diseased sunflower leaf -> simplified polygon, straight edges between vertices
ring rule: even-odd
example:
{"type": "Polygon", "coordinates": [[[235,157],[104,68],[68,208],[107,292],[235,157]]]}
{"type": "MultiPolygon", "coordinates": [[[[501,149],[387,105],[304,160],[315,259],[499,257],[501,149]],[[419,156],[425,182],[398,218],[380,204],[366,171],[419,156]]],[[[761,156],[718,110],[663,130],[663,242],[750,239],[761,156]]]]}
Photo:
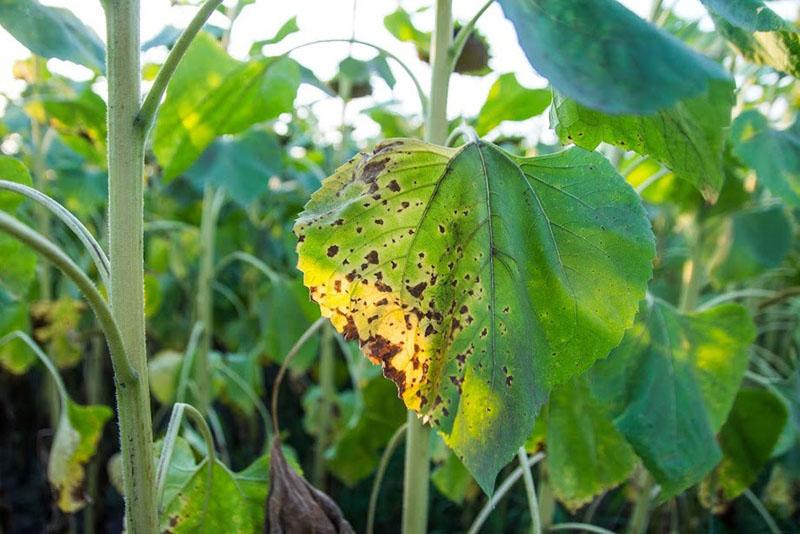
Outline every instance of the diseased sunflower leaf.
{"type": "Polygon", "coordinates": [[[551,124],[563,143],[570,142],[592,151],[603,141],[656,159],[672,170],[676,176],[691,183],[709,200],[715,201],[724,181],[723,167],[723,149],[734,101],[733,86],[730,82],[710,81],[708,92],[679,102],[651,116],[619,115],[609,115],[589,109],[558,93],[554,94],[554,104],[551,110],[551,124]]]}
{"type": "Polygon", "coordinates": [[[403,402],[435,427],[488,494],[492,491],[496,475],[528,437],[537,412],[550,388],[584,371],[617,344],[632,320],[649,278],[654,251],[652,234],[639,198],[601,155],[577,148],[537,158],[516,158],[485,142],[471,142],[456,150],[407,139],[394,139],[378,145],[371,154],[359,154],[330,177],[312,197],[297,222],[299,265],[312,297],[347,339],[358,339],[366,355],[396,383],[403,402]]]}
{"type": "Polygon", "coordinates": [[[730,80],[721,66],[692,50],[677,39],[644,21],[615,0],[498,0],[506,16],[514,24],[519,42],[533,68],[549,80],[555,89],[589,108],[611,114],[651,114],[670,107],[683,100],[700,95],[710,90],[712,82],[730,80]]]}
{"type": "Polygon", "coordinates": [[[74,514],[88,504],[83,487],[85,475],[85,466],[95,454],[105,424],[112,417],[113,412],[109,407],[101,405],[81,406],[66,398],[49,456],[48,467],[48,479],[56,492],[58,508],[65,512],[74,514]]]}
{"type": "Polygon", "coordinates": [[[800,34],[798,30],[772,10],[761,0],[700,0],[709,10],[718,30],[742,56],[755,63],[770,66],[780,71],[796,76],[800,75],[800,34]]]}
{"type": "Polygon", "coordinates": [[[671,496],[696,483],[720,461],[722,455],[714,436],[725,420],[733,402],[747,365],[747,348],[755,336],[755,328],[745,309],[737,304],[724,304],[702,312],[682,313],[663,301],[653,299],[642,306],[635,326],[627,332],[623,341],[605,360],[599,361],[591,371],[590,382],[594,395],[606,404],[614,418],[614,424],[625,437],[661,486],[665,497],[671,496]]]}
{"type": "Polygon", "coordinates": [[[800,207],[800,120],[796,120],[791,127],[784,130],[771,129],[766,118],[756,110],[749,110],[738,116],[733,123],[731,138],[734,154],[748,166],[756,171],[758,178],[771,193],[779,197],[792,207],[800,207]]]}

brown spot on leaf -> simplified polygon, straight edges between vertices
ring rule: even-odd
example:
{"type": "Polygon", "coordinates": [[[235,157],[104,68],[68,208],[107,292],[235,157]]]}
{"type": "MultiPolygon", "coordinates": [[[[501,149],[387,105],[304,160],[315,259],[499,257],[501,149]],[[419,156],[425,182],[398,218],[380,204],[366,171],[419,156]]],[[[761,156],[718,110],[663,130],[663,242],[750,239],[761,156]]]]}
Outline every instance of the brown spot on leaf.
{"type": "Polygon", "coordinates": [[[392,179],[387,186],[389,190],[390,190],[394,192],[399,192],[401,189],[397,181],[393,179],[392,179]]]}
{"type": "Polygon", "coordinates": [[[327,248],[327,256],[329,257],[333,257],[338,253],[339,249],[339,247],[335,245],[333,245],[327,248]]]}
{"type": "Polygon", "coordinates": [[[373,264],[377,264],[379,263],[379,259],[377,251],[373,250],[374,251],[370,251],[364,258],[370,263],[373,264]]]}
{"type": "Polygon", "coordinates": [[[427,282],[422,282],[414,286],[406,286],[406,288],[410,294],[416,298],[420,298],[423,292],[427,286],[427,282]]]}

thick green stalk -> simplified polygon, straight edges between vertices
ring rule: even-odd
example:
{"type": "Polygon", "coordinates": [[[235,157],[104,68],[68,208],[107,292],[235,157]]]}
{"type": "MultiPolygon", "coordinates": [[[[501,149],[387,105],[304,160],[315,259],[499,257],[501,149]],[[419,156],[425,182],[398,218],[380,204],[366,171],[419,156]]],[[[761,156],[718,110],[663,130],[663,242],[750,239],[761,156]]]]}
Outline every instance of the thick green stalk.
{"type": "MultiPolygon", "coordinates": [[[[429,440],[430,428],[423,423],[413,411],[409,411],[407,418],[408,426],[406,444],[402,524],[402,534],[422,534],[426,532],[428,515],[429,477],[429,440]]],[[[451,71],[450,58],[450,48],[452,37],[452,0],[437,0],[431,55],[432,77],[428,111],[426,119],[426,140],[433,143],[444,144],[448,136],[447,105],[449,82],[451,71]]]]}
{"type": "Polygon", "coordinates": [[[145,338],[143,251],[143,188],[144,182],[143,159],[145,129],[136,121],[140,104],[140,0],[105,0],[107,31],[109,219],[109,236],[111,271],[110,303],[114,318],[119,326],[123,343],[132,366],[138,374],[138,382],[124,387],[117,381],[117,399],[125,497],[126,529],[131,534],[149,534],[158,531],[155,473],[145,338]]]}

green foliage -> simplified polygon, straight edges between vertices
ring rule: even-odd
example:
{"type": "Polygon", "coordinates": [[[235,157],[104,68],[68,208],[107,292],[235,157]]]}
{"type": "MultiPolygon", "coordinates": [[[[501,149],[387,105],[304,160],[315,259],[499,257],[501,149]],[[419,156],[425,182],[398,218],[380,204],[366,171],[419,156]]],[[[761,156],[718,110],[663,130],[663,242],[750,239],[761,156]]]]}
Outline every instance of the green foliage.
{"type": "Polygon", "coordinates": [[[66,9],[42,5],[38,0],[1,0],[0,5],[0,24],[16,39],[33,53],[46,58],[56,58],[71,61],[85,66],[97,71],[103,71],[105,67],[105,53],[103,43],[94,31],[88,27],[70,11],[66,9]]]}
{"type": "Polygon", "coordinates": [[[714,82],[729,81],[728,76],[719,65],[696,53],[680,42],[646,23],[615,0],[544,1],[540,0],[498,0],[506,16],[514,24],[520,44],[534,69],[549,80],[555,89],[586,107],[609,114],[651,114],[671,107],[683,100],[710,92],[714,82]]]}
{"type": "Polygon", "coordinates": [[[476,133],[481,136],[485,135],[504,121],[522,121],[540,114],[551,104],[551,92],[547,89],[530,89],[520,85],[514,73],[506,73],[499,76],[492,86],[475,122],[476,133]]]}
{"type": "MultiPolygon", "coordinates": [[[[4,258],[0,266],[0,289],[11,297],[17,299],[24,296],[35,276],[36,256],[29,248],[4,233],[0,233],[0,258],[4,258]]],[[[0,179],[31,186],[32,179],[27,169],[19,160],[6,156],[0,156],[0,179]]],[[[0,194],[0,210],[15,213],[21,205],[24,198],[17,193],[3,190],[0,194]]]]}
{"type": "Polygon", "coordinates": [[[321,310],[348,339],[358,339],[369,358],[382,364],[386,376],[394,380],[406,405],[431,422],[487,492],[491,492],[496,474],[525,440],[549,388],[583,371],[617,344],[631,320],[650,274],[653,238],[637,197],[601,156],[578,149],[536,158],[515,158],[484,142],[469,143],[456,150],[399,138],[377,146],[370,155],[361,155],[339,169],[312,198],[297,223],[299,268],[321,310]]]}
{"type": "Polygon", "coordinates": [[[713,18],[717,28],[744,57],[758,64],[769,65],[778,70],[797,76],[800,72],[800,34],[797,29],[773,11],[761,0],[700,0],[705,4],[713,18]]]}
{"type": "Polygon", "coordinates": [[[290,111],[300,82],[300,70],[295,62],[287,58],[262,58],[243,63],[230,57],[212,37],[202,33],[193,42],[169,83],[165,100],[159,111],[155,126],[153,149],[163,168],[164,180],[169,181],[188,169],[216,137],[223,134],[236,134],[259,122],[276,117],[281,113],[290,111]]]}
{"type": "Polygon", "coordinates": [[[755,170],[759,179],[770,192],[779,197],[790,206],[795,207],[800,206],[800,121],[796,120],[790,128],[783,130],[771,129],[766,118],[757,111],[751,110],[743,113],[737,117],[732,126],[731,137],[734,153],[749,167],[755,170]]]}
{"type": "Polygon", "coordinates": [[[703,481],[700,492],[701,499],[705,505],[718,511],[723,510],[728,503],[737,497],[754,482],[759,473],[769,459],[787,420],[787,409],[781,399],[768,391],[745,388],[739,391],[729,417],[719,434],[719,441],[723,456],[722,460],[712,473],[703,481]]]}
{"type": "Polygon", "coordinates": [[[594,394],[605,402],[614,418],[614,424],[625,437],[661,486],[664,498],[672,496],[700,481],[721,459],[721,452],[714,436],[725,420],[733,402],[747,365],[747,348],[754,338],[754,327],[745,309],[736,304],[726,304],[701,312],[681,313],[663,301],[650,300],[642,305],[635,326],[627,332],[621,344],[604,360],[598,362],[592,370],[590,383],[594,394]]]}
{"type": "Polygon", "coordinates": [[[704,94],[681,101],[651,116],[619,115],[609,115],[590,109],[556,92],[550,121],[563,142],[570,142],[592,151],[603,141],[627,150],[633,150],[644,156],[650,156],[667,166],[680,178],[689,182],[699,189],[708,200],[715,200],[723,184],[722,151],[730,121],[731,108],[734,102],[732,83],[710,81],[708,91],[704,94]]]}

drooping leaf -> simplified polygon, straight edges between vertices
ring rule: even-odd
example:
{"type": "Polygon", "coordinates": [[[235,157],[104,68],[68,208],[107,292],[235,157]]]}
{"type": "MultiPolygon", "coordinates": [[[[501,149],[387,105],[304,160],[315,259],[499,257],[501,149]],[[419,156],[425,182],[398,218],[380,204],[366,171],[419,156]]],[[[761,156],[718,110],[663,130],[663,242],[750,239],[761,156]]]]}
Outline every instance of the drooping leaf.
{"type": "Polygon", "coordinates": [[[772,10],[761,0],[701,0],[711,14],[717,28],[744,57],[756,63],[770,66],[794,76],[800,75],[800,34],[798,30],[772,10]]]}
{"type": "Polygon", "coordinates": [[[67,399],[64,404],[50,453],[48,464],[48,478],[57,495],[57,503],[62,512],[73,513],[83,508],[87,502],[83,487],[85,476],[85,466],[96,453],[97,445],[101,437],[103,428],[114,412],[107,406],[97,405],[81,406],[67,399]]]}
{"type": "Polygon", "coordinates": [[[475,122],[475,128],[479,136],[483,136],[504,121],[521,121],[540,114],[551,104],[551,91],[547,89],[530,89],[520,85],[514,73],[507,73],[499,76],[491,88],[475,122]]]}
{"type": "Polygon", "coordinates": [[[718,64],[694,52],[677,39],[645,22],[615,0],[498,0],[506,16],[514,24],[518,39],[530,63],[538,73],[547,78],[555,89],[585,106],[609,114],[651,114],[670,107],[681,101],[710,91],[712,81],[728,81],[728,76],[718,64]]]}
{"type": "Polygon", "coordinates": [[[711,248],[709,262],[709,270],[712,277],[718,285],[723,286],[732,282],[741,282],[779,265],[790,251],[792,240],[791,223],[783,207],[779,205],[739,211],[727,217],[721,217],[714,226],[715,239],[710,239],[711,248]]]}
{"type": "Polygon", "coordinates": [[[722,186],[724,178],[722,167],[724,146],[734,98],[732,83],[711,80],[707,92],[679,102],[651,116],[619,115],[609,115],[589,109],[556,92],[551,113],[551,122],[562,142],[572,142],[586,149],[593,150],[603,141],[656,159],[672,170],[676,176],[689,182],[699,189],[708,200],[715,200],[722,186]]]}
{"type": "Polygon", "coordinates": [[[269,179],[273,176],[281,174],[284,168],[282,150],[275,135],[263,130],[249,129],[241,135],[219,139],[208,147],[192,168],[187,171],[187,175],[202,188],[206,184],[223,187],[228,195],[242,207],[247,207],[268,190],[269,179]]]}
{"type": "Polygon", "coordinates": [[[496,475],[528,437],[537,411],[549,389],[588,368],[617,344],[631,321],[652,269],[653,243],[649,225],[637,196],[602,156],[578,148],[538,158],[514,158],[489,143],[475,142],[454,150],[407,139],[394,139],[378,145],[371,154],[361,154],[340,168],[314,195],[297,222],[299,268],[322,312],[347,339],[359,339],[363,350],[394,381],[405,404],[434,425],[486,492],[491,493],[496,475]]]}
{"type": "Polygon", "coordinates": [[[717,511],[722,511],[730,501],[736,498],[755,481],[757,476],[768,460],[787,421],[787,409],[783,402],[768,390],[746,389],[741,390],[737,396],[729,417],[720,431],[719,441],[723,454],[722,460],[713,472],[703,481],[699,495],[704,505],[717,511]]]}
{"type": "Polygon", "coordinates": [[[238,133],[259,122],[276,117],[283,112],[290,111],[300,82],[300,68],[293,60],[286,58],[262,58],[243,63],[230,57],[212,37],[201,32],[189,48],[169,83],[165,100],[159,111],[154,130],[154,151],[164,170],[164,180],[169,181],[190,167],[208,145],[219,135],[238,133]]]}
{"type": "Polygon", "coordinates": [[[354,534],[353,530],[334,501],[328,496],[311,485],[288,464],[281,449],[280,439],[276,436],[273,442],[270,454],[269,479],[269,492],[267,500],[266,534],[288,534],[298,532],[311,532],[323,534],[354,534]]]}
{"type": "MultiPolygon", "coordinates": [[[[35,276],[36,256],[30,248],[3,232],[0,232],[0,277],[0,289],[11,297],[17,299],[26,293],[35,276]]],[[[14,158],[0,155],[0,179],[14,182],[29,186],[32,186],[32,179],[26,167],[18,160],[14,158]]],[[[0,210],[7,211],[13,215],[24,199],[22,195],[8,191],[0,191],[0,210]]]]}
{"type": "Polygon", "coordinates": [[[607,409],[590,394],[586,374],[554,389],[546,409],[546,436],[547,464],[554,493],[559,500],[572,510],[576,510],[604,491],[612,488],[625,481],[632,472],[636,464],[634,452],[613,424],[607,409]]]}
{"type": "Polygon", "coordinates": [[[737,117],[732,126],[731,137],[734,153],[748,166],[756,171],[758,178],[770,192],[779,197],[792,207],[800,206],[800,120],[796,120],[790,128],[783,130],[771,129],[766,118],[754,109],[743,113],[737,117]]]}
{"type": "Polygon", "coordinates": [[[714,436],[727,417],[747,365],[747,348],[754,338],[755,329],[745,309],[735,304],[721,305],[702,312],[681,313],[663,301],[653,299],[643,304],[636,325],[627,332],[623,341],[606,359],[598,362],[592,370],[590,381],[594,395],[606,405],[614,417],[614,424],[625,437],[661,486],[664,497],[671,496],[696,483],[717,464],[722,456],[714,436]]]}
{"type": "Polygon", "coordinates": [[[80,64],[99,72],[103,71],[105,66],[105,53],[103,43],[94,31],[67,9],[42,5],[38,0],[0,0],[0,24],[16,39],[33,53],[46,58],[56,58],[80,64]]]}

